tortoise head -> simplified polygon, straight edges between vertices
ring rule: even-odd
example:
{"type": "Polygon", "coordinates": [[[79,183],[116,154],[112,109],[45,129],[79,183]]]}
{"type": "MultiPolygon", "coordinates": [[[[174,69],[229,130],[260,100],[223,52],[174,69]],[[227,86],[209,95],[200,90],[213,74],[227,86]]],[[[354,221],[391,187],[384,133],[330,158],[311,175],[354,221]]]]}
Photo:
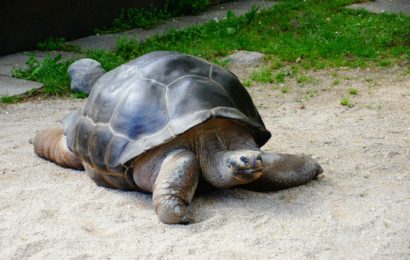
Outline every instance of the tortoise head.
{"type": "Polygon", "coordinates": [[[89,94],[92,88],[95,83],[105,72],[100,63],[92,59],[85,58],[76,61],[69,66],[68,71],[69,76],[71,80],[70,86],[73,92],[78,92],[80,91],[89,94]]]}
{"type": "Polygon", "coordinates": [[[250,150],[240,149],[242,150],[226,151],[224,157],[224,163],[230,173],[228,174],[230,175],[241,184],[248,183],[258,178],[262,175],[263,168],[263,164],[261,155],[261,151],[250,150]]]}

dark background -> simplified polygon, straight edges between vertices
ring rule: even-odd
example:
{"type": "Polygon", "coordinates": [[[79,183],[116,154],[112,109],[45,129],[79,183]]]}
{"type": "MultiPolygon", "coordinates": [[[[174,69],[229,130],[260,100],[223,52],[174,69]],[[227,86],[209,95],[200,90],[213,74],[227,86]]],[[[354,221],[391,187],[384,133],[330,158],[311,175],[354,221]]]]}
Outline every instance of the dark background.
{"type": "Polygon", "coordinates": [[[88,35],[93,34],[95,29],[111,25],[114,18],[118,16],[122,8],[137,8],[146,7],[150,5],[159,5],[163,4],[164,0],[145,1],[125,0],[119,0],[115,1],[111,0],[48,0],[2,0],[0,3],[0,54],[12,53],[35,48],[36,44],[50,37],[63,37],[67,40],[78,38],[88,35]]]}
{"type": "MultiPolygon", "coordinates": [[[[94,34],[95,29],[107,27],[111,25],[113,20],[120,14],[121,9],[134,8],[142,8],[154,5],[159,7],[164,4],[166,0],[153,0],[149,1],[127,0],[31,0],[1,0],[0,5],[0,55],[10,53],[35,49],[38,43],[50,37],[63,38],[67,40],[75,39],[94,34]]],[[[210,0],[208,4],[213,5],[223,2],[227,2],[227,0],[210,0]]]]}

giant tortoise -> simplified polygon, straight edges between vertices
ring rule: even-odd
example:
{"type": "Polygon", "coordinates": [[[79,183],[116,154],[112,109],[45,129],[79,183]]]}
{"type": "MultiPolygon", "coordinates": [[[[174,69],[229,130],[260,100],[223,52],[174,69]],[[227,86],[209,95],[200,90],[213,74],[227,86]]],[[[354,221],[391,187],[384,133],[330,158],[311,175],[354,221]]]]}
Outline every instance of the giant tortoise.
{"type": "Polygon", "coordinates": [[[68,115],[63,122],[64,128],[46,129],[39,132],[33,140],[35,153],[62,166],[78,169],[85,169],[89,176],[99,185],[112,188],[152,192],[154,209],[162,223],[189,223],[192,219],[189,205],[199,184],[205,183],[216,188],[229,188],[239,186],[256,190],[273,190],[301,185],[306,183],[322,173],[322,168],[315,160],[305,155],[274,154],[261,151],[260,147],[264,145],[271,136],[251,98],[236,76],[228,70],[199,58],[175,52],[157,51],[142,56],[107,73],[97,80],[83,109],[68,115]]]}

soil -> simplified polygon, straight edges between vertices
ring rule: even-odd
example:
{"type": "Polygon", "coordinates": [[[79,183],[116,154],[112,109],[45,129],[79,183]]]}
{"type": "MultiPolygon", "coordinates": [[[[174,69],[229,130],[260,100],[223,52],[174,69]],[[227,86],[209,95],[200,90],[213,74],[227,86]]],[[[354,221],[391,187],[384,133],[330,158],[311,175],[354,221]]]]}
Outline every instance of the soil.
{"type": "MultiPolygon", "coordinates": [[[[112,258],[165,259],[187,258],[204,259],[344,259],[409,259],[410,252],[410,76],[404,67],[379,69],[345,69],[323,70],[307,73],[303,83],[297,83],[297,77],[288,79],[284,85],[255,83],[248,88],[268,128],[274,134],[264,149],[272,152],[309,154],[318,160],[324,168],[323,177],[306,185],[281,191],[261,193],[241,189],[217,190],[197,194],[191,206],[197,222],[189,225],[166,225],[159,222],[152,207],[150,194],[120,191],[99,187],[82,172],[63,168],[35,156],[28,140],[40,129],[61,126],[60,120],[68,112],[83,105],[85,100],[40,100],[0,106],[0,259],[59,259],[108,259],[112,258]],[[352,107],[340,105],[342,97],[348,97],[352,107]],[[349,95],[348,88],[358,89],[358,95],[349,95]],[[286,85],[288,93],[281,92],[286,85]]],[[[251,67],[230,67],[243,81],[249,78],[251,67]]]]}

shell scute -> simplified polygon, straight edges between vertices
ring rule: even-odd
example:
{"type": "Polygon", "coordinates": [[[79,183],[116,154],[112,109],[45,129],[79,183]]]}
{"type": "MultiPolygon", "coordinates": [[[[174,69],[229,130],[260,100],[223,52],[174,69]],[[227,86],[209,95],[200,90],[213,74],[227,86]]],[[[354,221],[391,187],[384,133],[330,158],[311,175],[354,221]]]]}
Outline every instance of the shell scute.
{"type": "Polygon", "coordinates": [[[93,130],[95,126],[90,119],[86,118],[87,117],[82,117],[78,122],[76,128],[73,132],[74,132],[75,136],[73,139],[74,145],[72,150],[78,155],[78,157],[84,160],[89,163],[91,162],[89,151],[88,153],[88,148],[91,138],[93,130]]]}
{"type": "Polygon", "coordinates": [[[164,127],[168,123],[169,119],[167,113],[166,103],[164,98],[165,94],[165,89],[163,86],[147,80],[139,80],[131,83],[125,91],[125,94],[123,99],[119,101],[111,120],[111,127],[117,132],[127,136],[132,139],[138,139],[144,135],[149,135],[158,131],[164,127]]]}
{"type": "Polygon", "coordinates": [[[167,97],[169,106],[169,112],[170,118],[179,118],[196,111],[207,110],[213,109],[214,107],[225,106],[231,107],[233,104],[232,100],[227,95],[224,89],[216,86],[209,78],[199,77],[184,77],[170,85],[167,97]]]}
{"type": "Polygon", "coordinates": [[[157,53],[144,55],[145,57],[140,61],[135,62],[135,65],[139,67],[139,71],[144,78],[153,79],[164,84],[164,85],[168,85],[178,79],[185,76],[190,75],[194,75],[199,76],[208,77],[211,65],[210,63],[204,62],[199,63],[197,58],[192,57],[187,55],[183,56],[178,53],[168,52],[160,52],[164,55],[159,56],[157,53]]]}
{"type": "Polygon", "coordinates": [[[99,169],[106,169],[106,160],[105,156],[106,156],[107,149],[100,149],[108,147],[114,135],[111,131],[108,126],[97,125],[94,129],[90,138],[88,149],[88,154],[92,155],[90,157],[91,163],[99,169]]]}

